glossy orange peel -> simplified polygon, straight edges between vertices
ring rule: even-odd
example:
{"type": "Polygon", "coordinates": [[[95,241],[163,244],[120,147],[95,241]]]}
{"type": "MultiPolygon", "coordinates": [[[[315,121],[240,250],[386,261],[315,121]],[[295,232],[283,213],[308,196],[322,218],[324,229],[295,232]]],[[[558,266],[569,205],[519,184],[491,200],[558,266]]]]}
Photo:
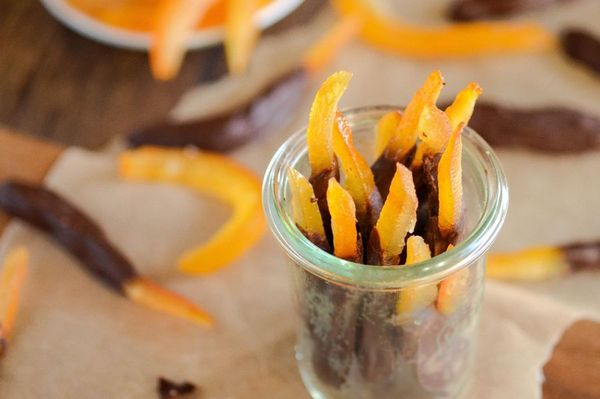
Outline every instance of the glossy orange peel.
{"type": "Polygon", "coordinates": [[[313,188],[308,179],[295,169],[290,167],[287,174],[291,195],[291,203],[292,217],[297,226],[306,234],[310,237],[314,235],[322,243],[325,239],[325,232],[321,216],[313,188]]]}
{"type": "Polygon", "coordinates": [[[556,40],[553,34],[538,24],[522,22],[476,22],[456,23],[441,27],[427,27],[408,24],[400,20],[385,16],[373,7],[368,0],[332,0],[335,9],[342,15],[356,15],[363,20],[361,32],[361,38],[369,44],[386,51],[403,56],[422,58],[454,57],[542,51],[550,48],[555,44],[556,40]]]}
{"type": "Polygon", "coordinates": [[[178,259],[179,270],[192,274],[204,274],[213,272],[233,262],[253,246],[262,237],[266,226],[261,207],[261,182],[254,173],[229,158],[214,153],[166,149],[155,147],[144,147],[139,149],[126,151],[120,155],[119,162],[120,175],[128,180],[175,184],[190,188],[213,196],[232,207],[233,215],[207,243],[187,251],[178,259]]]}
{"type": "Polygon", "coordinates": [[[413,148],[417,142],[419,123],[423,109],[429,104],[435,104],[444,85],[444,80],[440,71],[433,71],[427,78],[424,84],[415,94],[405,109],[401,119],[396,130],[388,142],[385,152],[386,157],[400,162],[413,148]]]}
{"type": "Polygon", "coordinates": [[[327,193],[327,200],[331,217],[331,224],[333,235],[333,244],[335,256],[346,260],[357,261],[361,253],[358,241],[358,234],[356,226],[356,210],[354,202],[351,195],[333,178],[330,178],[327,193]]]}
{"type": "Polygon", "coordinates": [[[461,134],[464,127],[462,122],[453,132],[443,153],[439,162],[438,169],[438,187],[439,203],[438,226],[442,235],[447,235],[455,233],[462,223],[463,210],[462,165],[462,145],[461,134]]]}
{"type": "Polygon", "coordinates": [[[407,234],[412,233],[416,224],[418,201],[411,171],[398,162],[396,166],[396,171],[391,183],[388,196],[384,204],[375,228],[379,237],[380,247],[383,253],[382,257],[384,264],[397,264],[398,259],[404,248],[407,234]]]}
{"type": "Polygon", "coordinates": [[[318,90],[311,107],[307,131],[308,155],[313,177],[336,166],[336,164],[333,146],[333,131],[336,118],[338,103],[349,84],[352,74],[345,71],[339,71],[328,77],[318,90]]]}
{"type": "Polygon", "coordinates": [[[125,295],[133,301],[148,307],[154,310],[174,316],[186,319],[202,325],[210,326],[214,323],[211,316],[185,298],[163,288],[157,284],[145,278],[138,277],[125,283],[124,288],[125,295]]]}
{"type": "MultiPolygon", "coordinates": [[[[419,310],[423,309],[436,301],[437,293],[437,286],[432,284],[405,288],[400,291],[396,308],[397,313],[401,315],[409,314],[419,310]]],[[[410,236],[406,242],[406,265],[410,266],[414,264],[431,259],[431,252],[429,247],[422,237],[418,236],[410,236]]]]}
{"type": "Polygon", "coordinates": [[[158,8],[154,31],[152,35],[152,42],[149,53],[151,70],[155,78],[161,80],[170,80],[178,73],[186,51],[186,42],[197,23],[203,15],[216,0],[162,0],[158,8]]]}
{"type": "Polygon", "coordinates": [[[399,125],[402,118],[402,113],[399,111],[391,111],[380,118],[378,122],[376,127],[375,138],[375,154],[376,158],[382,155],[389,142],[389,141],[396,131],[399,125]]]}
{"type": "Polygon", "coordinates": [[[418,126],[419,137],[420,141],[412,164],[413,168],[418,167],[422,164],[423,157],[428,156],[434,156],[443,151],[452,133],[451,123],[446,113],[437,108],[434,104],[427,104],[422,111],[418,126]]]}
{"type": "Polygon", "coordinates": [[[353,16],[347,16],[342,18],[317,42],[305,53],[302,62],[303,69],[310,74],[314,74],[324,69],[335,56],[340,48],[341,48],[355,37],[359,31],[361,24],[360,18],[353,16]]]}
{"type": "Polygon", "coordinates": [[[226,0],[225,32],[224,45],[226,58],[229,71],[233,74],[242,74],[247,68],[260,31],[254,19],[255,13],[259,8],[260,4],[258,0],[226,0]]]}
{"type": "Polygon", "coordinates": [[[381,197],[375,183],[374,176],[369,164],[356,148],[354,144],[352,132],[346,120],[340,112],[338,112],[334,126],[333,137],[333,148],[344,174],[344,188],[349,192],[353,199],[356,206],[356,210],[359,223],[364,223],[365,230],[372,228],[378,217],[382,204],[381,197]],[[371,225],[368,219],[373,219],[371,225]]]}
{"type": "Polygon", "coordinates": [[[10,338],[14,328],[21,292],[27,276],[29,255],[27,250],[22,247],[18,247],[9,251],[4,261],[0,278],[0,356],[2,356],[5,350],[7,342],[10,338]]]}
{"type": "Polygon", "coordinates": [[[476,102],[478,98],[482,93],[481,87],[476,83],[469,83],[465,89],[458,93],[453,102],[445,111],[445,113],[449,118],[451,125],[451,130],[453,131],[462,123],[467,126],[473,113],[476,102]]]}
{"type": "Polygon", "coordinates": [[[507,253],[493,253],[487,256],[487,266],[486,273],[487,277],[501,280],[524,281],[540,281],[555,278],[563,275],[569,272],[570,266],[561,249],[557,247],[547,246],[543,246],[507,253]]]}

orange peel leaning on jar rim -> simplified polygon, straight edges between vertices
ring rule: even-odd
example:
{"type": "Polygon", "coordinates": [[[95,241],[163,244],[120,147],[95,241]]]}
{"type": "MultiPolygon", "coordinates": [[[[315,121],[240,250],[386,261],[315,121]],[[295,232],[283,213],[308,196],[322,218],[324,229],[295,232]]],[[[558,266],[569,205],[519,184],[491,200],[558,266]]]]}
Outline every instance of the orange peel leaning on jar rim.
{"type": "Polygon", "coordinates": [[[122,153],[119,159],[119,170],[121,177],[129,180],[173,184],[184,186],[213,196],[233,207],[233,213],[231,217],[208,242],[184,252],[178,260],[178,266],[181,271],[192,274],[204,274],[216,271],[234,261],[254,245],[262,236],[266,227],[261,207],[260,180],[250,171],[228,157],[206,152],[166,149],[155,147],[144,147],[122,153]]]}
{"type": "Polygon", "coordinates": [[[372,7],[368,0],[332,0],[333,7],[342,15],[356,15],[362,19],[363,24],[360,36],[366,42],[374,46],[395,54],[423,58],[468,56],[488,54],[528,52],[544,50],[554,45],[556,40],[553,34],[538,24],[522,22],[516,23],[494,22],[474,22],[456,23],[441,27],[426,27],[408,24],[384,15],[372,7]]]}

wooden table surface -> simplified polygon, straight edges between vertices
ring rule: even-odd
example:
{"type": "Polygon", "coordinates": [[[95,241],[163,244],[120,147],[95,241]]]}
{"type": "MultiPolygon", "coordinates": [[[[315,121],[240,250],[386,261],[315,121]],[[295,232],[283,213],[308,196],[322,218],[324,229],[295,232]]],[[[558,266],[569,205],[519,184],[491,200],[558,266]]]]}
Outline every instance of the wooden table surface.
{"type": "MultiPolygon", "coordinates": [[[[64,28],[45,11],[38,0],[0,0],[0,123],[28,134],[52,140],[45,142],[20,135],[0,128],[0,181],[9,178],[18,178],[40,183],[65,144],[73,144],[91,148],[98,147],[115,135],[122,134],[164,116],[185,89],[197,82],[216,78],[225,72],[223,53],[221,46],[189,54],[179,76],[170,83],[155,82],[150,75],[145,54],[115,49],[88,40],[64,28]]],[[[600,324],[588,321],[579,321],[566,331],[545,369],[544,399],[583,399],[600,398],[600,324]]],[[[267,34],[284,29],[309,19],[325,2],[321,0],[308,0],[301,8],[269,30],[267,34]]],[[[0,213],[0,232],[8,219],[0,213]]]]}

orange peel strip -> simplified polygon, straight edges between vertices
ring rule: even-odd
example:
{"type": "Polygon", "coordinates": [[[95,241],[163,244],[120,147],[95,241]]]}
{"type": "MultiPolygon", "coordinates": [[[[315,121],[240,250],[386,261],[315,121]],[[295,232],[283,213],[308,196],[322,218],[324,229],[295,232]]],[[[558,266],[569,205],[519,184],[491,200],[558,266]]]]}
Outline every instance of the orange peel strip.
{"type": "Polygon", "coordinates": [[[0,357],[6,344],[12,333],[16,318],[21,291],[27,277],[29,253],[24,247],[17,247],[9,252],[5,259],[0,278],[0,357]]]}
{"type": "Polygon", "coordinates": [[[418,205],[418,201],[411,171],[398,162],[396,166],[396,171],[391,183],[388,196],[384,204],[375,228],[379,234],[380,246],[383,253],[384,264],[393,264],[404,248],[406,235],[413,232],[417,218],[416,213],[418,205]]]}
{"type": "Polygon", "coordinates": [[[185,298],[163,288],[157,284],[145,278],[138,277],[125,283],[124,287],[125,295],[134,302],[138,303],[160,312],[192,321],[199,324],[210,326],[214,323],[211,316],[185,298]]]}
{"type": "Polygon", "coordinates": [[[192,32],[197,23],[215,0],[162,0],[157,10],[156,25],[152,37],[152,42],[149,54],[152,73],[155,78],[161,80],[168,80],[173,78],[179,70],[186,50],[186,41],[192,32]]]}
{"type": "Polygon", "coordinates": [[[294,221],[303,232],[309,235],[316,235],[320,238],[321,242],[326,240],[325,236],[325,232],[321,216],[313,188],[309,181],[300,173],[295,169],[290,167],[287,174],[291,193],[291,200],[292,216],[294,221]]]}
{"type": "Polygon", "coordinates": [[[412,164],[413,169],[419,167],[422,163],[424,156],[432,156],[442,152],[448,141],[452,133],[451,122],[447,115],[433,104],[427,104],[424,108],[419,120],[418,129],[420,142],[412,164]]]}
{"type": "MultiPolygon", "coordinates": [[[[409,314],[424,308],[433,303],[436,299],[438,291],[436,285],[424,285],[426,286],[409,287],[400,291],[396,308],[398,315],[409,314]]],[[[431,258],[430,249],[421,236],[410,236],[406,242],[407,257],[406,262],[407,266],[427,260],[431,258]]]]}
{"type": "Polygon", "coordinates": [[[375,134],[375,155],[377,159],[380,155],[381,156],[398,127],[402,118],[402,113],[399,111],[393,111],[386,114],[378,121],[375,134]]]}
{"type": "Polygon", "coordinates": [[[444,85],[444,80],[440,71],[433,71],[427,78],[424,84],[415,94],[407,106],[403,114],[399,124],[395,132],[389,140],[385,153],[388,159],[400,160],[410,152],[417,142],[419,121],[424,108],[428,104],[435,104],[444,85]]]}
{"type": "Polygon", "coordinates": [[[353,74],[345,71],[340,71],[331,75],[321,86],[317,92],[311,107],[307,131],[308,156],[312,171],[312,176],[316,176],[322,172],[335,167],[335,158],[333,148],[333,131],[338,103],[341,97],[347,88],[353,74]]]}
{"type": "Polygon", "coordinates": [[[225,35],[224,44],[227,63],[229,70],[232,74],[241,74],[246,70],[254,47],[258,38],[260,32],[254,20],[254,16],[260,5],[258,0],[226,0],[225,35]]]}
{"type": "MultiPolygon", "coordinates": [[[[452,314],[458,307],[469,290],[469,285],[470,271],[469,267],[465,267],[441,281],[438,288],[438,296],[436,302],[436,307],[441,314],[448,315],[452,314]]],[[[449,244],[448,251],[452,249],[453,245],[449,244]]]]}
{"type": "Polygon", "coordinates": [[[445,111],[446,114],[450,120],[452,132],[462,123],[467,126],[473,113],[476,102],[478,98],[482,93],[481,87],[476,83],[469,83],[467,87],[458,93],[454,101],[445,111]]]}
{"type": "Polygon", "coordinates": [[[119,160],[120,175],[129,180],[176,184],[191,188],[214,196],[232,207],[234,212],[231,217],[209,241],[199,247],[188,250],[178,259],[178,266],[181,271],[193,274],[204,274],[216,271],[232,262],[252,247],[262,236],[266,227],[261,206],[260,181],[252,172],[229,158],[212,153],[165,149],[154,147],[144,147],[139,149],[127,151],[121,154],[119,160]]]}
{"type": "Polygon", "coordinates": [[[333,235],[334,249],[334,253],[337,257],[348,260],[356,261],[359,256],[359,250],[356,225],[356,211],[354,202],[351,195],[333,178],[330,178],[327,193],[327,200],[331,217],[331,224],[333,235]]]}
{"type": "Polygon", "coordinates": [[[355,16],[347,16],[340,19],[326,34],[326,35],[310,48],[304,55],[302,63],[304,69],[310,74],[314,74],[322,70],[335,56],[340,48],[341,48],[354,38],[360,30],[361,20],[355,16]]]}
{"type": "Polygon", "coordinates": [[[368,163],[356,148],[354,144],[352,132],[346,120],[339,111],[336,118],[338,123],[334,124],[333,143],[334,152],[340,162],[342,171],[344,172],[344,187],[351,195],[356,205],[359,222],[366,219],[369,212],[375,212],[375,221],[377,220],[378,214],[381,207],[381,197],[375,183],[374,175],[368,163]]]}
{"type": "Polygon", "coordinates": [[[493,253],[487,256],[487,265],[486,276],[490,278],[502,280],[527,281],[540,281],[555,278],[563,275],[569,272],[570,267],[563,253],[560,248],[548,246],[542,246],[509,253],[493,253]]]}
{"type": "Polygon", "coordinates": [[[443,153],[438,166],[438,184],[439,206],[438,225],[439,229],[442,234],[450,234],[456,231],[462,221],[463,208],[462,197],[463,192],[462,187],[462,147],[461,134],[465,124],[461,123],[453,132],[443,153]]]}
{"type": "Polygon", "coordinates": [[[530,23],[478,22],[457,23],[437,28],[412,25],[383,15],[372,7],[367,0],[332,0],[335,9],[342,15],[356,15],[362,18],[363,22],[361,37],[365,42],[383,50],[399,55],[424,58],[472,56],[478,55],[529,52],[545,50],[553,46],[556,40],[553,34],[538,24],[530,23]]]}

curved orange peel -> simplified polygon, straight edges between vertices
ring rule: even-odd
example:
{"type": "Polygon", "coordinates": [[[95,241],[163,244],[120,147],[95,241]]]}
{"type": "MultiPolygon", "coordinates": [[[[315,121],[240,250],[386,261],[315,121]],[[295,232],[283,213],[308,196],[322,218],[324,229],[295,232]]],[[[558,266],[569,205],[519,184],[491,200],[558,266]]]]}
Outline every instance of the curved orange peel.
{"type": "Polygon", "coordinates": [[[361,37],[365,42],[381,49],[398,55],[422,58],[452,57],[540,51],[552,47],[556,41],[554,35],[540,25],[532,23],[476,22],[457,23],[437,28],[412,25],[383,15],[372,7],[367,0],[332,0],[335,9],[342,15],[356,15],[363,20],[361,32],[361,37]]]}
{"type": "Polygon", "coordinates": [[[297,226],[305,233],[309,235],[315,235],[319,236],[321,242],[325,240],[325,232],[321,216],[313,188],[309,181],[300,173],[295,169],[290,167],[287,174],[291,193],[291,201],[292,217],[297,226]]]}
{"type": "Polygon", "coordinates": [[[453,132],[443,153],[439,162],[438,169],[438,187],[439,203],[438,226],[441,233],[447,235],[455,232],[462,222],[463,208],[462,195],[463,197],[462,180],[462,145],[461,134],[464,127],[462,122],[453,132]]]}
{"type": "Polygon", "coordinates": [[[312,46],[309,49],[304,55],[302,62],[302,66],[308,73],[313,74],[322,70],[335,56],[338,50],[355,37],[359,31],[361,24],[360,18],[351,15],[343,17],[327,32],[325,36],[312,46]]]}
{"type": "MultiPolygon", "coordinates": [[[[400,290],[396,308],[398,315],[409,314],[424,308],[433,303],[437,296],[437,285],[426,285],[424,286],[410,287],[400,290]]],[[[407,266],[427,260],[431,258],[430,248],[421,236],[410,236],[406,242],[406,264],[407,266]]]]}
{"type": "Polygon", "coordinates": [[[334,253],[337,257],[348,260],[356,261],[360,253],[357,236],[356,219],[356,211],[354,202],[351,195],[333,178],[330,178],[327,193],[327,200],[331,217],[331,224],[333,235],[334,249],[334,253]]]}
{"type": "Polygon", "coordinates": [[[260,31],[254,20],[254,16],[260,5],[259,0],[226,0],[225,32],[224,45],[226,58],[229,71],[233,74],[241,74],[246,70],[251,57],[252,51],[258,38],[260,31]]]}
{"type": "MultiPolygon", "coordinates": [[[[467,293],[470,285],[469,280],[471,274],[469,266],[467,266],[442,280],[439,285],[438,290],[438,294],[436,302],[436,307],[439,312],[445,315],[451,315],[458,307],[467,293]]],[[[446,250],[448,251],[454,248],[454,247],[451,243],[446,250]]]]}
{"type": "Polygon", "coordinates": [[[340,112],[338,112],[334,126],[333,137],[333,146],[334,152],[340,162],[341,168],[344,173],[344,188],[349,192],[353,199],[356,206],[356,212],[360,224],[363,219],[367,225],[369,214],[374,214],[373,223],[377,220],[381,206],[381,197],[375,183],[374,175],[368,163],[354,145],[352,132],[346,120],[340,112]]]}
{"type": "Polygon", "coordinates": [[[154,147],[144,147],[139,149],[126,151],[120,155],[119,162],[120,175],[129,180],[176,184],[191,188],[214,196],[232,207],[233,215],[207,243],[187,251],[178,259],[179,270],[193,274],[204,274],[216,271],[232,262],[248,250],[262,237],[266,226],[261,207],[261,187],[259,179],[250,171],[229,158],[212,153],[165,149],[154,147]]]}
{"type": "Polygon", "coordinates": [[[380,246],[383,253],[383,257],[384,264],[394,264],[403,250],[407,234],[412,233],[416,224],[418,201],[411,171],[398,162],[396,166],[396,171],[391,183],[388,196],[384,204],[375,228],[379,236],[380,246]]]}
{"type": "Polygon", "coordinates": [[[445,111],[446,114],[450,120],[452,132],[462,123],[467,126],[473,113],[476,102],[478,98],[482,93],[481,87],[476,83],[469,83],[466,88],[459,92],[453,102],[445,111]]]}
{"type": "Polygon", "coordinates": [[[331,75],[319,88],[312,104],[309,116],[309,120],[307,130],[307,140],[309,161],[312,171],[312,176],[316,176],[322,172],[331,169],[335,164],[335,158],[333,148],[333,132],[337,109],[339,100],[347,88],[353,74],[345,71],[340,71],[331,75]]]}
{"type": "Polygon", "coordinates": [[[163,288],[159,285],[145,278],[138,277],[125,283],[124,288],[125,295],[134,302],[141,304],[155,310],[192,321],[199,324],[210,326],[214,323],[211,316],[185,298],[177,294],[163,288]]]}
{"type": "Polygon", "coordinates": [[[413,148],[417,142],[419,122],[422,112],[426,105],[431,104],[435,104],[444,85],[444,80],[440,71],[433,71],[427,78],[424,84],[415,94],[404,111],[401,119],[396,130],[388,142],[385,152],[386,157],[400,162],[413,148]]]}
{"type": "Polygon", "coordinates": [[[502,280],[527,281],[538,281],[556,278],[569,272],[570,267],[561,249],[557,247],[547,246],[542,246],[509,253],[493,253],[487,256],[487,263],[486,276],[490,278],[502,280]]]}

